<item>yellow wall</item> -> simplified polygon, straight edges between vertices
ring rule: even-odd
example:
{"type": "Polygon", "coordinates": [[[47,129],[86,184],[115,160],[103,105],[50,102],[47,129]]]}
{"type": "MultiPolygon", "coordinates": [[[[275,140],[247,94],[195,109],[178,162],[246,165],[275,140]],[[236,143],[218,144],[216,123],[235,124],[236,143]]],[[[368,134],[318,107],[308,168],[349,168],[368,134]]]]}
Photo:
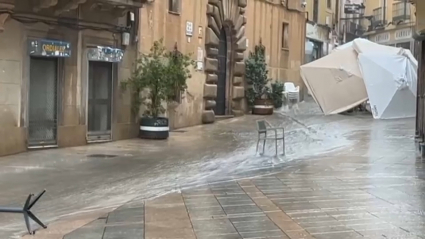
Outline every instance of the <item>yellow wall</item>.
{"type": "MultiPolygon", "coordinates": [[[[269,65],[271,78],[286,81],[291,81],[302,86],[302,81],[300,77],[299,67],[303,61],[304,55],[305,29],[305,14],[301,12],[288,12],[279,0],[248,0],[245,12],[246,19],[245,34],[248,41],[245,57],[261,39],[266,48],[266,57],[269,65]],[[289,24],[289,46],[286,50],[281,48],[283,21],[289,24]]],[[[198,46],[203,50],[206,57],[205,46],[205,33],[208,25],[207,18],[207,10],[208,0],[183,0],[184,4],[180,14],[173,14],[168,12],[168,1],[157,1],[147,4],[141,10],[140,37],[140,51],[145,52],[149,51],[153,41],[164,38],[166,46],[171,49],[177,41],[180,51],[187,53],[193,53],[196,61],[198,46]],[[193,22],[194,29],[192,37],[188,40],[185,33],[186,21],[193,22]],[[198,27],[202,27],[202,32],[198,35],[198,27]]],[[[202,124],[202,112],[204,108],[204,87],[206,75],[204,71],[193,71],[192,78],[188,80],[188,90],[183,96],[181,104],[175,105],[168,110],[168,116],[170,120],[170,128],[178,128],[202,124]]],[[[301,4],[290,3],[290,8],[297,8],[302,11],[301,4]]]]}
{"type": "MultiPolygon", "coordinates": [[[[415,14],[416,10],[414,6],[410,4],[410,20],[406,20],[399,24],[393,23],[393,17],[394,3],[403,2],[395,0],[387,0],[385,18],[387,22],[384,29],[377,31],[373,30],[365,33],[365,34],[370,40],[374,41],[377,35],[382,35],[386,34],[389,36],[388,41],[382,43],[385,44],[391,44],[402,41],[409,40],[407,39],[401,39],[397,40],[395,37],[397,30],[407,29],[413,27],[416,23],[416,18],[415,14]]],[[[384,5],[382,0],[378,0],[374,1],[365,1],[365,16],[373,16],[373,10],[380,7],[384,5]]],[[[370,21],[364,20],[362,22],[365,29],[370,25],[370,21]]]]}
{"type": "MultiPolygon", "coordinates": [[[[331,8],[327,8],[327,0],[319,0],[319,5],[318,18],[319,22],[316,23],[325,25],[326,23],[326,17],[329,17],[331,25],[336,19],[335,11],[336,9],[336,1],[338,0],[330,0],[332,1],[331,8]]],[[[313,21],[313,10],[314,0],[307,0],[306,2],[307,2],[306,10],[308,13],[310,22],[311,21],[313,21]]]]}
{"type": "MultiPolygon", "coordinates": [[[[365,1],[365,15],[368,16],[373,16],[373,10],[380,7],[383,7],[383,3],[382,0],[374,0],[370,1],[365,1]]],[[[391,22],[392,21],[393,13],[393,4],[402,1],[394,0],[387,0],[386,9],[386,18],[387,22],[391,22]]],[[[410,10],[411,10],[410,14],[411,18],[411,22],[415,22],[416,18],[414,12],[415,14],[415,7],[411,4],[410,10]]]]}

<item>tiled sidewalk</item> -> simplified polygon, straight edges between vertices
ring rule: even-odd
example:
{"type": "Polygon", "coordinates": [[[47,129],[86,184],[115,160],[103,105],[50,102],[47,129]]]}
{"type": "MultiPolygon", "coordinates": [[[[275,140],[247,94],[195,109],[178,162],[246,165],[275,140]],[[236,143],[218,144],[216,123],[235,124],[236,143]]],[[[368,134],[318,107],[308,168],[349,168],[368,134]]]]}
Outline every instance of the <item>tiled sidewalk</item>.
{"type": "Polygon", "coordinates": [[[396,178],[384,176],[376,176],[370,177],[366,175],[353,177],[352,172],[330,172],[306,176],[311,168],[306,168],[296,174],[283,173],[273,176],[263,177],[256,179],[214,184],[167,195],[145,203],[134,201],[95,221],[67,235],[64,239],[134,239],[138,238],[153,239],[225,239],[248,238],[303,239],[315,238],[320,239],[375,238],[421,238],[425,229],[424,218],[418,215],[411,204],[414,198],[393,189],[404,185],[407,189],[413,185],[424,185],[422,180],[402,177],[396,178]],[[405,196],[405,203],[400,203],[405,196]],[[335,177],[336,173],[341,177],[335,177]]]}

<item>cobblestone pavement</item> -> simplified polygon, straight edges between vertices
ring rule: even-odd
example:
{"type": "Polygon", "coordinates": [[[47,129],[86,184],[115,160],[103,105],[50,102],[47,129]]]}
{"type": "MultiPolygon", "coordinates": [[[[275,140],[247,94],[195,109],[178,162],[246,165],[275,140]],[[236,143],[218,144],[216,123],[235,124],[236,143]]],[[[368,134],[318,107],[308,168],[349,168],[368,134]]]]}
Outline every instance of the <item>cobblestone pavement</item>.
{"type": "MultiPolygon", "coordinates": [[[[301,107],[300,114],[276,114],[267,118],[273,125],[286,127],[286,157],[259,156],[255,154],[255,121],[261,117],[249,116],[218,122],[213,125],[199,126],[172,133],[170,140],[160,142],[132,140],[73,148],[34,152],[8,157],[0,162],[0,204],[7,202],[20,205],[26,192],[43,187],[49,192],[35,208],[37,215],[49,224],[49,229],[38,231],[36,235],[23,237],[35,239],[134,239],[141,238],[158,239],[215,238],[362,238],[420,238],[425,232],[424,204],[425,200],[424,164],[416,158],[413,136],[414,119],[382,121],[374,120],[369,116],[353,115],[323,116],[316,112],[305,112],[301,107]],[[172,190],[180,192],[154,198],[172,190]]],[[[24,228],[22,218],[0,215],[0,238],[9,238],[10,233],[24,228]]],[[[271,142],[266,149],[266,153],[275,152],[271,142]]]]}
{"type": "Polygon", "coordinates": [[[325,239],[366,238],[425,238],[425,217],[424,213],[425,199],[424,163],[412,156],[390,155],[372,160],[366,156],[346,157],[337,154],[327,157],[290,164],[279,173],[262,177],[211,184],[167,195],[150,201],[136,200],[91,223],[65,236],[64,239],[125,239],[144,238],[148,239],[167,238],[227,239],[240,238],[277,238],[306,239],[310,238],[325,239]]]}
{"type": "MultiPolygon", "coordinates": [[[[371,167],[360,160],[350,164],[339,163],[331,159],[333,163],[329,165],[329,158],[282,171],[280,174],[252,179],[212,184],[171,194],[146,202],[136,200],[95,221],[65,236],[64,239],[127,239],[144,238],[148,239],[161,238],[233,239],[240,238],[289,238],[293,239],[324,238],[334,239],[357,238],[424,238],[425,226],[425,218],[423,214],[423,190],[425,182],[418,178],[404,176],[407,172],[403,169],[406,165],[395,163],[386,164],[389,173],[369,174],[371,167]]],[[[422,162],[416,165],[422,167],[422,162]]]]}

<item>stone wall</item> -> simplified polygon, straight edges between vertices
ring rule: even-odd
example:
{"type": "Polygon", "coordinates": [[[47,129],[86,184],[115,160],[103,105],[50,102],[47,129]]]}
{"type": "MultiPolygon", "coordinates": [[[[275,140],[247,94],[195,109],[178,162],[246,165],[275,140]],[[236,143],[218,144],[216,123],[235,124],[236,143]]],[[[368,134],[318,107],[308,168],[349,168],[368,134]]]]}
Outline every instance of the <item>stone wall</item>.
{"type": "MultiPolygon", "coordinates": [[[[57,83],[59,88],[58,101],[58,114],[57,147],[66,147],[87,144],[86,136],[87,132],[87,93],[88,79],[86,47],[99,45],[121,48],[121,34],[112,32],[95,30],[81,30],[55,25],[49,25],[39,22],[24,24],[10,18],[3,25],[4,30],[0,35],[0,86],[0,137],[9,139],[0,144],[0,156],[25,151],[27,147],[28,112],[29,68],[29,57],[27,49],[28,39],[55,39],[70,42],[72,47],[71,57],[59,59],[60,70],[57,83]]],[[[131,115],[131,101],[128,93],[122,92],[119,86],[119,81],[129,78],[137,53],[137,45],[133,44],[125,48],[124,60],[116,66],[113,87],[113,100],[112,133],[113,141],[137,136],[138,128],[135,124],[135,120],[131,115]]],[[[122,11],[110,12],[98,9],[89,4],[85,4],[79,9],[80,13],[74,10],[64,12],[61,16],[76,18],[79,14],[84,20],[99,21],[110,24],[119,24],[121,18],[125,16],[122,11]]],[[[35,9],[35,4],[26,4],[22,1],[17,1],[15,11],[28,13],[35,9]]],[[[48,16],[54,19],[60,6],[56,8],[50,8],[40,9],[38,13],[48,16]]]]}
{"type": "Polygon", "coordinates": [[[172,128],[186,127],[203,123],[213,123],[216,118],[212,109],[216,106],[217,87],[216,83],[218,62],[217,58],[218,36],[222,27],[225,26],[228,37],[228,63],[227,86],[232,87],[226,92],[227,114],[237,116],[244,114],[247,108],[244,97],[245,85],[244,73],[245,69],[244,60],[248,54],[261,39],[266,48],[266,56],[269,67],[271,79],[282,81],[291,81],[303,88],[299,67],[303,61],[304,55],[305,29],[306,20],[300,4],[291,4],[289,8],[299,11],[289,10],[278,1],[251,0],[253,1],[239,0],[222,1],[218,0],[184,0],[184,4],[179,13],[168,12],[168,1],[156,1],[148,4],[141,10],[140,41],[140,50],[147,53],[154,41],[163,38],[167,47],[171,50],[176,42],[180,50],[186,53],[193,53],[195,60],[198,48],[203,49],[205,58],[203,71],[193,71],[193,78],[188,80],[188,90],[183,95],[181,103],[170,107],[168,113],[172,128]],[[282,48],[282,23],[289,25],[288,37],[289,47],[282,48]],[[186,21],[192,22],[194,28],[192,37],[186,37],[186,21]]]}

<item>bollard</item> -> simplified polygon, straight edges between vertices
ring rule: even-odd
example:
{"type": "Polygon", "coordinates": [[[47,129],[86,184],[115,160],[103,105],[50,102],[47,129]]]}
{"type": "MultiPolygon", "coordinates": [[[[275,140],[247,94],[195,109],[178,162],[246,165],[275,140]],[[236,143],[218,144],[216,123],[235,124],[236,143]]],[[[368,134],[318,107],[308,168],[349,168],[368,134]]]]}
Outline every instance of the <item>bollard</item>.
{"type": "Polygon", "coordinates": [[[43,190],[43,191],[36,196],[35,197],[33,201],[32,198],[33,196],[34,198],[34,194],[30,194],[27,198],[23,208],[4,207],[0,207],[0,213],[18,213],[23,214],[26,226],[28,231],[30,235],[35,234],[35,233],[36,232],[31,230],[30,222],[29,220],[30,218],[39,225],[44,228],[48,227],[42,223],[31,211],[31,209],[43,195],[46,191],[47,190],[43,190]]]}

